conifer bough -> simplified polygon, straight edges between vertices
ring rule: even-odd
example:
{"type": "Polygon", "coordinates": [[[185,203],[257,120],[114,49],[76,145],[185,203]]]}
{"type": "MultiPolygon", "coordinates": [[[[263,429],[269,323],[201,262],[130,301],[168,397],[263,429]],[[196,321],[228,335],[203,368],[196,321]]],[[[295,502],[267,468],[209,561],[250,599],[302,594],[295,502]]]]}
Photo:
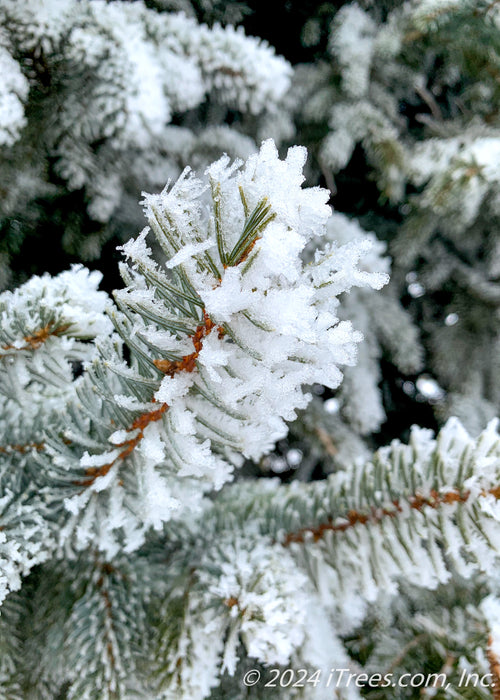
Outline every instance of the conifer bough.
{"type": "MultiPolygon", "coordinates": [[[[325,669],[353,664],[342,641],[367,614],[366,604],[384,592],[395,594],[398,579],[413,578],[424,564],[428,575],[420,584],[432,588],[447,581],[457,570],[464,578],[496,561],[495,536],[498,531],[499,444],[494,424],[476,442],[454,421],[435,442],[426,431],[416,431],[409,447],[393,444],[367,464],[360,463],[317,484],[282,486],[272,481],[238,482],[226,489],[244,458],[258,459],[287,434],[287,424],[311,399],[306,386],[316,383],[335,389],[341,383],[341,367],[353,364],[361,334],[340,317],[341,296],[354,286],[380,288],[388,281],[385,273],[364,271],[357,266],[369,246],[367,238],[340,246],[330,240],[310,257],[310,243],[322,240],[331,213],[326,190],[302,187],[306,149],[295,147],[281,161],[272,140],[244,163],[220,159],[200,178],[186,170],[175,184],[143,199],[149,227],[123,247],[122,276],[126,286],[110,299],[97,290],[99,276],[78,266],[60,276],[35,278],[17,290],[0,295],[0,486],[0,597],[5,600],[0,626],[0,691],[7,697],[129,698],[213,698],[228,681],[241,690],[241,670],[247,663],[325,669]]],[[[331,689],[316,683],[305,688],[303,697],[331,697],[331,689]]],[[[341,688],[342,697],[358,697],[358,687],[341,688]]],[[[487,609],[497,604],[492,584],[487,609]]]]}

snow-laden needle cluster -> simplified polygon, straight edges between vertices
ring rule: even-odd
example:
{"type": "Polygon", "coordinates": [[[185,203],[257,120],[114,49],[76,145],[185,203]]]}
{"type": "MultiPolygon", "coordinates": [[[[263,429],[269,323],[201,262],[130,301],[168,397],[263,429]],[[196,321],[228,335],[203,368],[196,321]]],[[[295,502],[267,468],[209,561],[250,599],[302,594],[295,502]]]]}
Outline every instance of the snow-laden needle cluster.
{"type": "MultiPolygon", "coordinates": [[[[149,527],[160,528],[167,520],[198,508],[205,493],[222,488],[244,456],[256,460],[287,434],[287,424],[311,400],[306,386],[317,382],[336,389],[342,379],[341,367],[355,363],[357,343],[363,338],[347,320],[339,320],[339,296],[355,285],[379,288],[388,280],[385,273],[363,271],[357,263],[369,248],[367,240],[339,245],[330,241],[305,263],[301,255],[311,239],[322,240],[330,214],[327,190],[302,187],[306,149],[293,147],[282,161],[270,140],[244,163],[221,158],[201,178],[188,172],[158,195],[146,195],[144,202],[149,225],[139,236],[122,247],[127,263],[121,266],[126,288],[114,293],[117,306],[107,311],[118,333],[102,332],[96,342],[96,352],[74,384],[77,399],[69,402],[63,426],[56,421],[33,458],[46,479],[43,488],[60,521],[60,544],[70,538],[79,549],[92,545],[108,553],[139,548],[149,527]],[[148,244],[156,244],[155,256],[148,244]]],[[[53,321],[23,332],[23,338],[38,337],[29,349],[36,355],[39,346],[57,355],[57,345],[41,342],[53,334],[65,338],[73,326],[53,321]]],[[[29,285],[18,292],[30,297],[29,285]]]]}

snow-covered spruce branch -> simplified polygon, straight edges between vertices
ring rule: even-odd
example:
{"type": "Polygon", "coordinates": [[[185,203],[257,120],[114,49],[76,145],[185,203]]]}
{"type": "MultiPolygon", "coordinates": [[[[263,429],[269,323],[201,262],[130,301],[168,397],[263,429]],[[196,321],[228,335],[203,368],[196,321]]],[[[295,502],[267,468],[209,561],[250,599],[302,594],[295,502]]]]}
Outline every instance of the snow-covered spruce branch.
{"type": "Polygon", "coordinates": [[[26,251],[36,247],[38,236],[50,238],[72,260],[98,260],[105,242],[123,243],[141,227],[141,211],[138,205],[141,189],[158,192],[169,178],[177,178],[187,164],[204,168],[223,153],[244,158],[257,150],[256,129],[265,116],[276,114],[277,103],[289,87],[292,67],[263,40],[246,35],[240,28],[203,25],[182,13],[153,10],[152,3],[97,0],[0,0],[0,168],[3,172],[0,205],[0,291],[15,283],[16,269],[23,268],[26,251]],[[238,125],[227,126],[228,117],[237,115],[238,125]]]}
{"type": "MultiPolygon", "coordinates": [[[[167,596],[162,611],[166,620],[184,598],[184,627],[176,638],[167,625],[160,637],[160,658],[170,658],[160,677],[171,692],[178,682],[188,697],[206,697],[202,689],[189,684],[196,683],[194,669],[203,666],[215,687],[220,671],[234,674],[239,658],[248,656],[266,665],[333,667],[345,662],[339,637],[350,636],[371,609],[366,605],[383,597],[390,601],[400,583],[410,583],[430,589],[483,572],[490,576],[498,559],[500,442],[496,424],[492,424],[475,440],[455,420],[445,426],[435,440],[429,430],[414,429],[409,446],[397,442],[377,452],[369,463],[359,464],[350,473],[341,472],[320,483],[284,485],[271,481],[241,482],[225,490],[200,518],[198,527],[186,523],[184,553],[179,555],[182,583],[167,596]],[[207,624],[221,644],[207,644],[200,631],[207,624]],[[290,579],[296,584],[288,589],[290,579]]],[[[475,614],[475,623],[454,638],[454,650],[475,662],[474,652],[483,637],[485,653],[489,630],[496,630],[495,613],[498,609],[498,581],[479,578],[485,596],[490,585],[493,594],[475,614]]],[[[323,697],[321,688],[307,689],[305,697],[323,697]]]]}
{"type": "MultiPolygon", "coordinates": [[[[499,514],[500,438],[493,423],[478,439],[471,438],[457,421],[450,421],[434,440],[429,431],[415,429],[408,446],[397,442],[377,452],[369,463],[358,464],[351,473],[341,472],[320,483],[284,485],[268,480],[238,482],[204,505],[197,517],[188,511],[161,535],[149,537],[141,550],[106,562],[92,552],[45,565],[34,608],[42,611],[33,627],[34,668],[44,668],[40,681],[55,688],[67,681],[83,698],[97,677],[105,697],[135,692],[139,697],[199,700],[220,697],[220,686],[232,677],[236,688],[246,667],[274,666],[323,670],[325,679],[331,668],[360,668],[347,655],[342,639],[351,637],[365,619],[375,621],[379,632],[387,625],[387,638],[381,633],[368,667],[379,672],[391,659],[397,668],[399,658],[390,642],[395,625],[409,646],[398,650],[411,659],[412,635],[437,637],[432,625],[445,625],[439,632],[453,654],[455,671],[468,660],[469,668],[483,668],[474,651],[483,644],[485,670],[488,635],[498,636],[496,618],[500,585],[494,571],[499,514]],[[416,593],[416,586],[433,589],[446,582],[457,589],[470,586],[471,595],[484,603],[469,611],[455,610],[448,620],[442,606],[427,609],[416,593]],[[93,661],[94,681],[79,672],[83,660],[74,648],[85,648],[93,661]],[[400,611],[403,605],[429,612],[412,620],[400,611]],[[45,641],[61,630],[58,655],[45,641]],[[402,600],[389,612],[399,582],[402,600]],[[465,582],[482,571],[485,575],[470,584],[465,582]],[[48,605],[50,589],[55,588],[55,599],[48,605]],[[465,616],[471,616],[469,626],[459,623],[465,616]]],[[[301,698],[331,698],[331,690],[320,684],[306,687],[301,698]]],[[[340,688],[338,698],[359,698],[357,688],[340,688]]]]}
{"type": "Polygon", "coordinates": [[[349,596],[356,592],[368,600],[373,600],[380,589],[394,591],[399,577],[412,579],[418,570],[420,585],[431,588],[449,580],[452,570],[467,578],[475,571],[490,571],[498,555],[497,541],[500,491],[500,441],[495,420],[478,438],[472,438],[455,418],[450,420],[434,440],[430,431],[414,427],[408,446],[396,441],[375,453],[371,461],[332,475],[327,480],[307,485],[297,483],[286,488],[267,482],[238,484],[224,492],[213,507],[223,523],[229,512],[245,514],[249,521],[258,522],[261,531],[306,561],[311,551],[310,567],[315,573],[319,590],[335,592],[336,605],[340,604],[342,590],[349,596]],[[360,556],[352,557],[353,550],[360,556]]]}
{"type": "Polygon", "coordinates": [[[74,371],[93,356],[95,349],[91,341],[98,335],[110,334],[113,325],[103,312],[109,301],[106,294],[96,290],[102,275],[77,266],[53,279],[47,275],[33,278],[19,289],[0,294],[0,601],[9,589],[20,587],[20,574],[27,573],[32,566],[48,557],[56,544],[57,524],[50,520],[50,510],[43,498],[43,488],[46,484],[45,475],[39,471],[34,455],[45,450],[47,430],[61,430],[65,420],[64,407],[74,395],[75,387],[72,380],[74,371]]]}
{"type": "MultiPolygon", "coordinates": [[[[305,149],[291,149],[283,162],[270,141],[244,164],[222,159],[209,168],[203,180],[186,173],[162,194],[146,196],[145,205],[150,227],[123,247],[129,265],[121,265],[127,288],[114,294],[118,307],[107,311],[118,333],[100,333],[82,376],[71,384],[75,399],[67,398],[65,421],[47,421],[43,435],[28,442],[41,447],[24,454],[36,476],[39,494],[50,506],[53,519],[59,523],[59,544],[70,538],[79,549],[92,545],[112,555],[121,549],[136,550],[150,526],[157,528],[186,508],[194,513],[205,492],[221,488],[244,456],[256,459],[272,448],[276,440],[286,435],[287,424],[310,399],[301,387],[318,381],[335,389],[342,378],[339,366],[353,363],[360,334],[337,316],[338,295],[356,285],[383,286],[386,274],[364,272],[356,266],[368,245],[352,243],[339,247],[330,242],[306,265],[300,253],[313,236],[321,236],[331,212],[326,203],[329,193],[318,188],[302,189],[305,149]],[[163,265],[153,259],[146,241],[152,230],[167,259],[163,265]],[[128,348],[130,363],[123,358],[124,343],[128,348]]],[[[41,341],[63,333],[59,322],[39,319],[40,328],[26,331],[18,343],[21,352],[53,352],[58,357],[57,344],[41,341]]]]}
{"type": "MultiPolygon", "coordinates": [[[[72,71],[94,68],[109,92],[101,97],[99,104],[112,121],[108,126],[108,137],[131,141],[137,144],[158,134],[174,112],[183,111],[199,105],[207,94],[216,91],[220,101],[233,107],[257,113],[265,108],[268,101],[275,102],[288,88],[291,68],[264,40],[245,36],[243,30],[217,25],[211,28],[181,13],[162,13],[151,10],[140,0],[124,4],[115,0],[49,0],[41,5],[33,0],[28,0],[21,6],[14,0],[2,0],[0,8],[0,22],[4,26],[3,41],[17,55],[33,52],[47,71],[58,71],[57,63],[63,61],[72,71]]],[[[10,70],[9,94],[16,94],[25,99],[26,90],[10,70]]],[[[85,130],[91,132],[90,115],[86,115],[85,130]]],[[[91,98],[89,103],[95,108],[99,107],[91,98]]]]}

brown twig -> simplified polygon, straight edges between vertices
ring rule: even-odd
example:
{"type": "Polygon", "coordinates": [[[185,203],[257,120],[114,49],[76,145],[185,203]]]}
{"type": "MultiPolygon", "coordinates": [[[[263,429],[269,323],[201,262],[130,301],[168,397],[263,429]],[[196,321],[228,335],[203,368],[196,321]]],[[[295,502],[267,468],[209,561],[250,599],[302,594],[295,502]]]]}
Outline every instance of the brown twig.
{"type": "MultiPolygon", "coordinates": [[[[380,508],[372,507],[369,511],[364,513],[351,509],[343,519],[335,522],[331,519],[316,526],[305,527],[287,534],[282,542],[285,547],[293,543],[303,543],[310,538],[315,542],[323,538],[326,532],[344,532],[358,525],[377,524],[381,522],[386,518],[394,518],[404,511],[400,500],[396,499],[392,503],[392,507],[380,508]]],[[[407,503],[411,509],[420,511],[425,507],[436,509],[442,505],[449,505],[455,503],[466,503],[470,496],[470,491],[463,492],[449,491],[442,494],[432,489],[429,496],[415,495],[408,498],[407,503]]],[[[492,494],[496,499],[500,499],[500,487],[493,487],[481,495],[492,494]]]]}
{"type": "Polygon", "coordinates": [[[25,345],[21,347],[9,344],[0,347],[0,350],[7,351],[12,351],[35,350],[42,346],[46,342],[49,337],[56,337],[64,333],[69,328],[71,324],[62,324],[64,325],[54,327],[54,323],[50,321],[46,326],[23,338],[25,345]]]}
{"type": "Polygon", "coordinates": [[[0,454],[10,454],[16,452],[23,454],[27,452],[32,450],[41,451],[45,448],[45,442],[39,443],[13,444],[11,444],[0,446],[0,454]]]}
{"type": "Polygon", "coordinates": [[[106,475],[117,462],[124,459],[133,452],[133,451],[142,440],[144,436],[144,429],[151,423],[160,420],[168,408],[168,404],[164,403],[159,408],[141,415],[135,419],[130,427],[126,432],[133,432],[138,431],[136,435],[116,446],[125,448],[112,461],[99,467],[91,467],[87,468],[85,473],[87,478],[83,480],[74,482],[75,485],[86,486],[90,486],[98,478],[106,475]]]}
{"type": "MultiPolygon", "coordinates": [[[[216,325],[204,310],[203,313],[204,318],[203,323],[197,327],[194,334],[190,337],[195,349],[193,353],[183,356],[181,360],[174,361],[157,359],[153,361],[155,366],[163,373],[172,377],[177,373],[182,371],[193,372],[196,366],[196,362],[203,347],[203,339],[210,334],[216,325]]],[[[224,330],[218,326],[219,338],[224,334],[224,330]]]]}

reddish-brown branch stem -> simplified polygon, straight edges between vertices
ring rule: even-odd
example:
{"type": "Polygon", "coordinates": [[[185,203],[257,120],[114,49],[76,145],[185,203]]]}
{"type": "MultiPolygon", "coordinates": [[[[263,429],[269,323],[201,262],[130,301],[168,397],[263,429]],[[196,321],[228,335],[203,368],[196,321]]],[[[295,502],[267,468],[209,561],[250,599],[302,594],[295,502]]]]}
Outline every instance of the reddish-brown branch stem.
{"type": "MultiPolygon", "coordinates": [[[[203,339],[209,335],[216,325],[204,310],[203,313],[204,319],[203,323],[198,326],[192,336],[190,336],[192,342],[195,349],[193,353],[183,356],[181,360],[174,361],[166,360],[154,360],[155,366],[163,373],[172,377],[180,371],[193,372],[196,366],[196,362],[203,347],[203,339]]],[[[219,338],[224,334],[224,330],[218,326],[219,338]]]]}
{"type": "MultiPolygon", "coordinates": [[[[328,532],[344,532],[358,525],[377,524],[381,522],[386,518],[394,518],[404,510],[400,500],[394,500],[391,508],[380,508],[372,507],[369,511],[364,513],[354,510],[349,511],[341,522],[335,522],[331,519],[316,526],[307,527],[287,534],[282,543],[285,547],[294,542],[303,543],[310,538],[315,542],[319,541],[328,532]]],[[[442,505],[449,505],[455,503],[464,503],[470,498],[470,492],[466,491],[461,493],[453,491],[442,493],[432,490],[428,496],[417,495],[409,497],[407,503],[411,509],[420,511],[425,507],[436,509],[442,505]]],[[[500,496],[500,487],[494,487],[482,495],[490,494],[499,500],[500,496]]]]}
{"type": "Polygon", "coordinates": [[[23,454],[32,450],[41,451],[45,448],[45,444],[43,442],[39,443],[15,444],[0,446],[0,454],[10,454],[16,452],[23,454]]]}
{"type": "Polygon", "coordinates": [[[70,326],[70,324],[64,324],[60,326],[54,327],[54,324],[51,322],[31,335],[25,336],[24,339],[25,345],[20,347],[13,345],[9,345],[1,346],[0,350],[7,351],[12,351],[35,350],[45,343],[49,337],[56,337],[64,333],[70,326]]]}
{"type": "MultiPolygon", "coordinates": [[[[116,446],[124,448],[112,461],[99,467],[89,467],[85,473],[87,478],[73,483],[82,486],[90,486],[98,478],[106,475],[117,462],[123,460],[131,454],[144,437],[144,430],[150,423],[160,420],[168,408],[168,404],[164,403],[158,409],[141,415],[133,421],[127,432],[131,433],[138,431],[133,437],[116,446]]],[[[192,372],[196,367],[196,361],[203,346],[203,339],[217,326],[204,310],[203,314],[204,318],[203,323],[198,326],[191,338],[195,351],[178,361],[162,360],[154,360],[154,364],[161,372],[172,377],[178,372],[183,371],[192,372]]],[[[224,334],[224,330],[218,326],[219,338],[224,334]]]]}
{"type": "Polygon", "coordinates": [[[137,417],[133,422],[127,432],[133,432],[138,431],[135,436],[116,446],[125,448],[112,461],[99,467],[91,467],[87,468],[85,473],[87,478],[81,481],[74,482],[76,485],[89,486],[98,478],[106,475],[117,462],[126,458],[137,446],[142,440],[144,436],[144,430],[149,424],[160,420],[168,408],[168,404],[164,403],[157,409],[143,414],[137,417]]]}

